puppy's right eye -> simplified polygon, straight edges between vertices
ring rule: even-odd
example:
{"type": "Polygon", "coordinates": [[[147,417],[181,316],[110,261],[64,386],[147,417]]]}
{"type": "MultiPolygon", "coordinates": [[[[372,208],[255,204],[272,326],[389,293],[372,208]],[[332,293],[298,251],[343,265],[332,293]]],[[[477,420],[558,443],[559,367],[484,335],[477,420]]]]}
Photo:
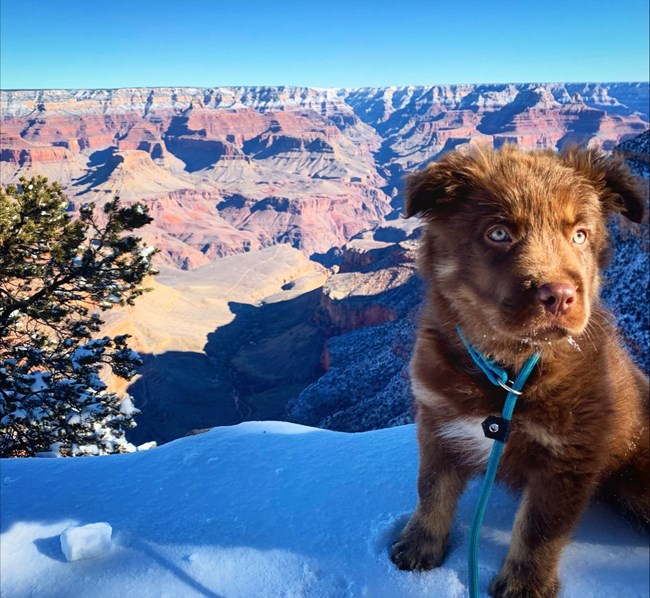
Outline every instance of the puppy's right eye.
{"type": "Polygon", "coordinates": [[[496,243],[508,243],[512,241],[509,231],[505,227],[497,226],[490,229],[485,233],[488,239],[496,243]]]}

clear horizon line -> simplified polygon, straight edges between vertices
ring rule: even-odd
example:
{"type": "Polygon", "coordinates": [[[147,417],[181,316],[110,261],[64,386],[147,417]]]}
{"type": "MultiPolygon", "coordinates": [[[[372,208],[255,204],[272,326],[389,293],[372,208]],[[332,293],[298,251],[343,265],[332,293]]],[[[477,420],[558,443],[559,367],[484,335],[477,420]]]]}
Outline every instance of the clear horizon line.
{"type": "Polygon", "coordinates": [[[559,85],[574,84],[578,85],[601,84],[645,84],[650,85],[650,80],[624,80],[558,81],[515,81],[459,83],[441,83],[390,85],[334,86],[319,86],[287,84],[234,85],[148,85],[105,87],[24,87],[10,88],[0,87],[0,92],[39,91],[73,91],[77,90],[94,91],[113,91],[129,89],[217,89],[221,88],[232,89],[273,89],[284,88],[322,90],[340,90],[373,89],[444,87],[477,86],[518,85],[559,85]]]}

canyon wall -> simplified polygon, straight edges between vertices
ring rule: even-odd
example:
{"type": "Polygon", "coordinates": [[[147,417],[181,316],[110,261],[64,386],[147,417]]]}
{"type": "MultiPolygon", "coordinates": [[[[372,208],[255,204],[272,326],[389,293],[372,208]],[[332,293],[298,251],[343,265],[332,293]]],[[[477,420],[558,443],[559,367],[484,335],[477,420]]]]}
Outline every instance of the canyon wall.
{"type": "MultiPolygon", "coordinates": [[[[648,83],[612,84],[474,85],[357,89],[256,88],[0,91],[0,177],[2,184],[17,183],[20,176],[43,175],[62,184],[73,208],[90,200],[100,204],[118,194],[125,202],[144,201],[155,221],[143,230],[146,241],[159,248],[160,275],[133,308],[109,313],[106,331],[131,334],[146,363],[129,389],[143,413],[132,440],[165,442],[197,428],[236,423],[248,419],[285,419],[346,431],[371,429],[411,421],[408,367],[422,288],[414,271],[419,223],[400,219],[402,177],[452,149],[474,143],[556,149],[571,141],[621,151],[639,174],[648,176],[648,134],[637,136],[648,129],[648,83]]],[[[619,317],[630,352],[648,370],[648,315],[638,297],[648,290],[647,225],[633,231],[616,221],[611,226],[620,249],[609,271],[613,285],[604,288],[605,299],[619,317]]]]}
{"type": "Polygon", "coordinates": [[[118,194],[124,201],[141,200],[148,204],[156,220],[146,233],[147,240],[161,249],[159,260],[186,269],[198,267],[215,258],[287,243],[327,266],[340,259],[340,248],[356,234],[375,228],[400,208],[399,190],[404,173],[417,168],[455,147],[471,143],[517,143],[527,148],[560,146],[571,141],[598,145],[607,150],[648,128],[648,83],[616,84],[589,84],[461,85],[346,89],[318,89],[286,87],[1,91],[0,176],[3,184],[17,182],[20,176],[39,174],[60,182],[73,203],[101,202],[118,194]]]}

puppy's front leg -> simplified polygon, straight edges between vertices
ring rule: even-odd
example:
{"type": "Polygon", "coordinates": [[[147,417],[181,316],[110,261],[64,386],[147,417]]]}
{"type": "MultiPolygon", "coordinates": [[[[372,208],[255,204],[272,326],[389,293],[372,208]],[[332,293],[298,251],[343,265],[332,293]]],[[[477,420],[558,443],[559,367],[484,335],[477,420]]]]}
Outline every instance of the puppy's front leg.
{"type": "Polygon", "coordinates": [[[450,466],[450,460],[442,452],[433,438],[424,440],[420,437],[420,460],[418,480],[419,503],[410,520],[392,546],[391,559],[400,570],[428,570],[439,566],[443,560],[447,546],[451,527],[458,500],[464,489],[467,477],[450,466]]]}
{"type": "Polygon", "coordinates": [[[555,598],[559,590],[557,567],[561,551],[587,505],[595,484],[595,475],[561,474],[531,480],[525,490],[522,502],[514,523],[511,546],[504,564],[500,572],[491,584],[490,593],[496,598],[555,598]]]}

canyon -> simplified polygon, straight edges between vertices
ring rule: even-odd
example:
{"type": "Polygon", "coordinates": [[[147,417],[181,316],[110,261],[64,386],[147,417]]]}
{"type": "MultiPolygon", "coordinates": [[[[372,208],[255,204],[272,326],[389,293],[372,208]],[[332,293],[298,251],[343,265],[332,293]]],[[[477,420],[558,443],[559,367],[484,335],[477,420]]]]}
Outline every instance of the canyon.
{"type": "Polygon", "coordinates": [[[3,184],[17,182],[19,177],[40,174],[60,183],[74,205],[94,201],[99,204],[117,194],[125,201],[139,200],[147,203],[156,220],[146,233],[147,240],[160,249],[159,261],[188,270],[222,257],[286,242],[327,267],[339,261],[342,247],[356,235],[398,215],[403,176],[454,148],[474,143],[515,143],[528,148],[559,148],[574,141],[608,149],[648,129],[648,83],[459,85],[346,89],[314,89],[297,87],[201,88],[156,88],[152,89],[0,91],[0,174],[3,184]]]}
{"type": "MultiPolygon", "coordinates": [[[[106,333],[129,333],[145,364],[130,387],[113,381],[120,391],[131,393],[142,412],[130,440],[166,442],[195,430],[256,419],[283,419],[340,430],[359,431],[411,421],[408,365],[421,290],[415,271],[419,222],[400,219],[402,178],[450,150],[477,143],[558,149],[571,142],[620,151],[640,174],[647,176],[648,83],[587,84],[523,84],[334,89],[287,87],[0,91],[0,178],[3,185],[19,183],[20,177],[43,175],[62,184],[73,211],[90,200],[99,205],[118,194],[124,202],[142,201],[155,219],[143,232],[145,242],[160,249],[156,257],[160,274],[146,284],[152,289],[130,307],[107,313],[106,333]]],[[[618,253],[611,270],[618,282],[605,290],[605,298],[617,311],[637,360],[647,369],[648,317],[633,299],[647,285],[647,224],[633,232],[614,222],[613,234],[624,250],[618,253]]]]}

